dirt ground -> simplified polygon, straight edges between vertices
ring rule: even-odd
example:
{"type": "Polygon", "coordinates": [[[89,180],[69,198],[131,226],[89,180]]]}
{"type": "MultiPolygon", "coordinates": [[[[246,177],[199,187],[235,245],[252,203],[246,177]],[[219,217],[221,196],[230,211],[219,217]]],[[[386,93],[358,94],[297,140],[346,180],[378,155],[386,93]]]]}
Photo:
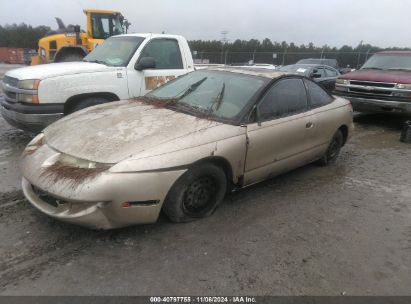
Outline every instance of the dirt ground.
{"type": "Polygon", "coordinates": [[[356,129],[353,138],[344,148],[336,165],[324,168],[310,165],[230,195],[212,217],[187,224],[172,224],[163,215],[156,224],[111,231],[93,231],[55,221],[35,210],[24,198],[21,191],[18,164],[19,155],[31,136],[10,127],[0,117],[0,295],[256,295],[411,295],[411,145],[399,142],[401,122],[398,117],[372,116],[356,116],[356,129]]]}

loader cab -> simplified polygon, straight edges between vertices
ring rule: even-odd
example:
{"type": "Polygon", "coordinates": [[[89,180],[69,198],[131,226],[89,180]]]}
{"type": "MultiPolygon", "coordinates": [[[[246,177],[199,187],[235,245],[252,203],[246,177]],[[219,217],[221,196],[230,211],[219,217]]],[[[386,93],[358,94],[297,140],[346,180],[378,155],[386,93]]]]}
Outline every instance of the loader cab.
{"type": "MultiPolygon", "coordinates": [[[[83,10],[87,17],[87,33],[90,40],[103,40],[115,35],[125,34],[125,31],[123,25],[124,18],[120,12],[104,10],[83,10]]],[[[100,41],[94,41],[98,43],[100,41]]]]}

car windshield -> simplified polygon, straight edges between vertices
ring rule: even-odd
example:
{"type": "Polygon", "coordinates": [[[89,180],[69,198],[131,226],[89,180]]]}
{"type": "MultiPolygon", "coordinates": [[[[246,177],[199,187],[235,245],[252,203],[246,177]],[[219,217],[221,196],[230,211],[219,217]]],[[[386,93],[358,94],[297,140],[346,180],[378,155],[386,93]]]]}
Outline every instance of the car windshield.
{"type": "Polygon", "coordinates": [[[239,115],[255,94],[267,83],[268,79],[235,73],[215,71],[195,71],[177,79],[157,89],[146,95],[151,102],[166,101],[168,100],[173,101],[170,107],[171,109],[184,110],[191,114],[205,115],[210,118],[232,119],[239,115]]]}
{"type": "Polygon", "coordinates": [[[373,56],[363,65],[361,69],[367,69],[388,70],[411,70],[411,54],[404,55],[396,54],[378,54],[373,56]]]}
{"type": "Polygon", "coordinates": [[[120,36],[116,37],[112,37],[108,39],[103,43],[99,45],[89,54],[83,59],[83,61],[100,63],[111,66],[126,66],[137,49],[145,38],[136,36],[120,36]]]}
{"type": "Polygon", "coordinates": [[[311,68],[310,66],[299,65],[295,64],[297,65],[288,65],[280,68],[280,71],[290,73],[294,73],[304,75],[309,75],[311,68]]]}

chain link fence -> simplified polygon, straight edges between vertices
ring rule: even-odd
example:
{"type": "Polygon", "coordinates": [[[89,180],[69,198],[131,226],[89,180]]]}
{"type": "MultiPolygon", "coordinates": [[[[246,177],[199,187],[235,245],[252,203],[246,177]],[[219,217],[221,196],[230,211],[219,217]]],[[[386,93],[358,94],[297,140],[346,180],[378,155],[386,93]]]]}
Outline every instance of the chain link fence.
{"type": "Polygon", "coordinates": [[[225,50],[218,52],[207,52],[199,51],[193,52],[193,58],[198,63],[223,64],[231,65],[232,64],[259,63],[263,63],[277,65],[286,65],[293,64],[300,60],[309,58],[336,59],[339,63],[340,67],[345,67],[349,66],[353,68],[358,68],[362,66],[368,58],[372,56],[374,53],[366,52],[306,52],[243,52],[223,51],[225,50]]]}

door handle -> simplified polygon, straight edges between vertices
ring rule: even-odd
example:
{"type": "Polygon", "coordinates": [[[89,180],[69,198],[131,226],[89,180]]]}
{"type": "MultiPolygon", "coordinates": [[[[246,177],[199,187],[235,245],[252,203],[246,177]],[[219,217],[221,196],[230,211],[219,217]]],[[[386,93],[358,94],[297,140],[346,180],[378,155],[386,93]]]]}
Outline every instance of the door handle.
{"type": "Polygon", "coordinates": [[[309,129],[313,127],[315,125],[311,122],[309,122],[306,124],[306,128],[309,129]]]}

